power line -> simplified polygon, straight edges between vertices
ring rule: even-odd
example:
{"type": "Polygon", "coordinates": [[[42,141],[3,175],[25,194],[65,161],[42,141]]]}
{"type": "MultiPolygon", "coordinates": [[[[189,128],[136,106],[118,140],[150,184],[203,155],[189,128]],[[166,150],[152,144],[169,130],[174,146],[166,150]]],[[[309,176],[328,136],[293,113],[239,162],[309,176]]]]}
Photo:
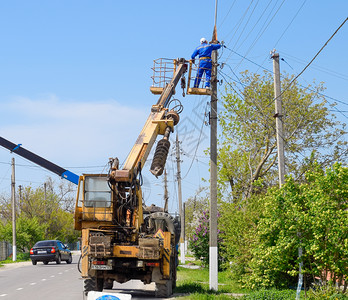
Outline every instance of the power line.
{"type": "MultiPolygon", "coordinates": [[[[312,63],[312,68],[324,73],[334,76],[343,80],[348,81],[348,76],[344,74],[340,73],[337,72],[327,68],[313,64],[312,63]]],[[[288,59],[292,60],[298,63],[304,64],[308,63],[303,60],[293,56],[283,51],[281,51],[282,56],[288,57],[288,59]]],[[[288,65],[290,66],[289,63],[288,65]]],[[[285,61],[284,59],[283,61],[285,61]]]]}
{"type": "Polygon", "coordinates": [[[219,26],[220,28],[222,26],[227,17],[231,11],[236,1],[237,0],[234,0],[234,1],[230,7],[230,8],[223,20],[219,26]]]}
{"type": "MultiPolygon", "coordinates": [[[[199,137],[197,143],[196,149],[195,150],[194,155],[191,162],[190,166],[187,172],[183,178],[181,179],[185,179],[186,177],[189,173],[193,164],[195,157],[197,153],[198,148],[200,143],[200,139],[202,134],[204,122],[204,118],[203,117],[203,121],[202,123],[200,132],[199,137]]],[[[207,109],[208,106],[206,106],[206,109],[207,109]]],[[[205,115],[206,113],[206,112],[205,110],[205,115]]]]}
{"type": "MultiPolygon", "coordinates": [[[[276,48],[276,46],[280,40],[281,40],[284,35],[295,19],[302,8],[307,0],[304,0],[304,1],[301,6],[298,10],[295,15],[290,22],[283,32],[282,34],[273,47],[274,48],[276,48]]],[[[268,57],[266,57],[262,63],[262,65],[264,64],[268,57]]]]}
{"type": "MultiPolygon", "coordinates": [[[[238,25],[236,29],[235,29],[233,34],[230,40],[230,42],[231,42],[237,32],[249,10],[254,0],[251,0],[251,1],[249,5],[243,15],[240,19],[238,23],[238,25]]],[[[233,30],[231,30],[227,35],[227,36],[230,35],[233,30]]]]}
{"type": "Polygon", "coordinates": [[[273,0],[270,0],[266,7],[265,8],[256,22],[252,28],[246,36],[242,42],[237,49],[238,50],[244,43],[248,38],[255,28],[259,22],[262,18],[272,1],[273,0]]]}
{"type": "MultiPolygon", "coordinates": [[[[251,103],[244,97],[239,94],[239,95],[244,101],[250,105],[254,105],[256,108],[256,110],[262,118],[265,124],[263,124],[263,128],[264,126],[267,130],[267,126],[268,126],[274,130],[275,131],[276,131],[275,127],[263,113],[256,103],[253,102],[251,103]]],[[[282,138],[286,147],[289,148],[290,148],[290,146],[288,142],[284,136],[282,136],[282,138]]],[[[237,110],[232,109],[237,116],[242,119],[242,117],[238,114],[237,110]]],[[[296,152],[304,158],[306,158],[305,154],[304,154],[301,152],[296,152]]],[[[219,71],[220,75],[221,75],[222,71],[219,71]]],[[[235,91],[231,85],[230,85],[234,91],[235,91]]],[[[240,81],[239,79],[239,82],[243,85],[240,81]]],[[[224,74],[227,76],[229,75],[224,74]]]]}
{"type": "Polygon", "coordinates": [[[303,74],[303,73],[310,65],[316,58],[327,45],[330,41],[342,27],[346,22],[348,19],[347,17],[344,21],[336,30],[327,41],[321,48],[308,64],[305,67],[288,85],[282,92],[279,96],[280,97],[281,97],[283,93],[287,90],[298,77],[303,74]]]}
{"type": "MultiPolygon", "coordinates": [[[[318,92],[313,89],[312,89],[303,85],[299,84],[299,86],[307,89],[313,92],[315,92],[319,95],[324,96],[324,97],[332,100],[342,104],[344,105],[348,105],[348,103],[341,100],[339,100],[323,93],[318,92]]],[[[233,50],[227,47],[225,48],[227,49],[239,56],[244,58],[246,60],[253,64],[270,73],[273,74],[273,71],[268,69],[257,63],[240,54],[233,50]]],[[[269,104],[273,103],[274,99],[272,99],[269,104]]],[[[343,113],[339,110],[336,111],[341,113],[343,113]]],[[[235,76],[236,76],[235,72],[232,71],[235,76]]],[[[348,117],[343,114],[342,115],[347,118],[348,117]]],[[[225,63],[224,65],[228,66],[229,65],[225,63]]],[[[232,79],[233,81],[238,82],[238,81],[232,79]]],[[[282,78],[284,78],[283,75],[282,78]]]]}
{"type": "Polygon", "coordinates": [[[274,47],[275,48],[276,46],[282,38],[295,19],[303,7],[307,0],[304,0],[304,1],[298,10],[295,15],[290,22],[283,32],[282,34],[275,44],[274,47]]]}
{"type": "MultiPolygon", "coordinates": [[[[254,41],[247,51],[245,55],[246,56],[252,49],[256,44],[257,42],[261,37],[269,26],[273,20],[275,16],[276,16],[283,4],[284,4],[285,0],[282,1],[282,2],[272,17],[267,24],[263,30],[259,35],[254,41]]],[[[236,68],[241,64],[243,60],[241,60],[237,66],[236,67],[236,68]]],[[[276,3],[274,7],[273,7],[271,12],[272,12],[277,3],[276,3]]],[[[262,28],[261,29],[262,31],[262,28]]]]}
{"type": "Polygon", "coordinates": [[[247,21],[246,22],[246,23],[243,28],[237,40],[234,45],[234,47],[236,46],[244,31],[250,20],[250,19],[252,16],[259,2],[259,0],[258,0],[249,16],[247,21]]]}

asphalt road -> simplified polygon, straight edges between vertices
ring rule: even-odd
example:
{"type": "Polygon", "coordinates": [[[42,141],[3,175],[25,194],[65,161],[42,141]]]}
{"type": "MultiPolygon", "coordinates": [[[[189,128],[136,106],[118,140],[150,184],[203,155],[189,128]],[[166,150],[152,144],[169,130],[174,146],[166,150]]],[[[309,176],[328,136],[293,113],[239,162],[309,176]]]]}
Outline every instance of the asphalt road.
{"type": "MultiPolygon", "coordinates": [[[[25,262],[9,264],[4,267],[0,268],[0,300],[35,300],[39,299],[60,300],[83,300],[83,281],[77,268],[78,255],[74,255],[72,264],[67,264],[64,262],[58,265],[51,261],[47,266],[40,262],[35,266],[30,262],[25,262]]],[[[112,292],[131,294],[132,300],[147,299],[155,299],[155,284],[144,285],[141,281],[133,280],[123,284],[114,283],[112,292]]],[[[104,290],[104,292],[108,292],[112,290],[104,290]]]]}

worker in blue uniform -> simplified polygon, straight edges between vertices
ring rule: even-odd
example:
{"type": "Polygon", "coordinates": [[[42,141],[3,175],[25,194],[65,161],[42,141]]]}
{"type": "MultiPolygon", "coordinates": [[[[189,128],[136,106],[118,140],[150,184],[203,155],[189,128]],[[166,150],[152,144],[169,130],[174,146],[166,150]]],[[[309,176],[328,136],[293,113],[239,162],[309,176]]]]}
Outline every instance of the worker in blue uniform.
{"type": "Polygon", "coordinates": [[[210,88],[210,83],[212,66],[212,62],[211,57],[212,51],[217,50],[221,48],[221,44],[220,43],[216,44],[208,44],[207,40],[205,38],[201,38],[200,41],[200,46],[197,47],[194,51],[191,57],[192,61],[194,62],[196,56],[198,55],[199,57],[199,65],[196,77],[194,84],[194,88],[198,88],[203,75],[205,72],[206,78],[205,84],[205,88],[210,88]]]}

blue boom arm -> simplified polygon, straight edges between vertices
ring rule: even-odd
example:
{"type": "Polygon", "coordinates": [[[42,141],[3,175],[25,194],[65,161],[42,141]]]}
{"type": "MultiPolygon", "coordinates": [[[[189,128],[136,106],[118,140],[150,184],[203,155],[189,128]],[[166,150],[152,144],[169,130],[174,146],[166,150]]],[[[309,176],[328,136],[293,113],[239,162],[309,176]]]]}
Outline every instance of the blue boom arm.
{"type": "Polygon", "coordinates": [[[1,137],[0,138],[0,145],[5,148],[9,150],[38,165],[52,172],[73,183],[77,185],[79,180],[79,176],[41,157],[21,147],[21,143],[17,145],[1,137]]]}

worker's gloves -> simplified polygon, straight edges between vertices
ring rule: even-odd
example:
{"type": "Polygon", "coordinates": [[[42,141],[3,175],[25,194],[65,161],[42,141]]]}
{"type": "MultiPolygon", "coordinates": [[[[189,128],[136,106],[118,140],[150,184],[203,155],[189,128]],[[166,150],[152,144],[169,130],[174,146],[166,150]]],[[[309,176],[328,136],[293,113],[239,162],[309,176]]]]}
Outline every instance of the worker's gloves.
{"type": "Polygon", "coordinates": [[[195,65],[195,59],[191,59],[193,65],[194,63],[195,65]]]}

